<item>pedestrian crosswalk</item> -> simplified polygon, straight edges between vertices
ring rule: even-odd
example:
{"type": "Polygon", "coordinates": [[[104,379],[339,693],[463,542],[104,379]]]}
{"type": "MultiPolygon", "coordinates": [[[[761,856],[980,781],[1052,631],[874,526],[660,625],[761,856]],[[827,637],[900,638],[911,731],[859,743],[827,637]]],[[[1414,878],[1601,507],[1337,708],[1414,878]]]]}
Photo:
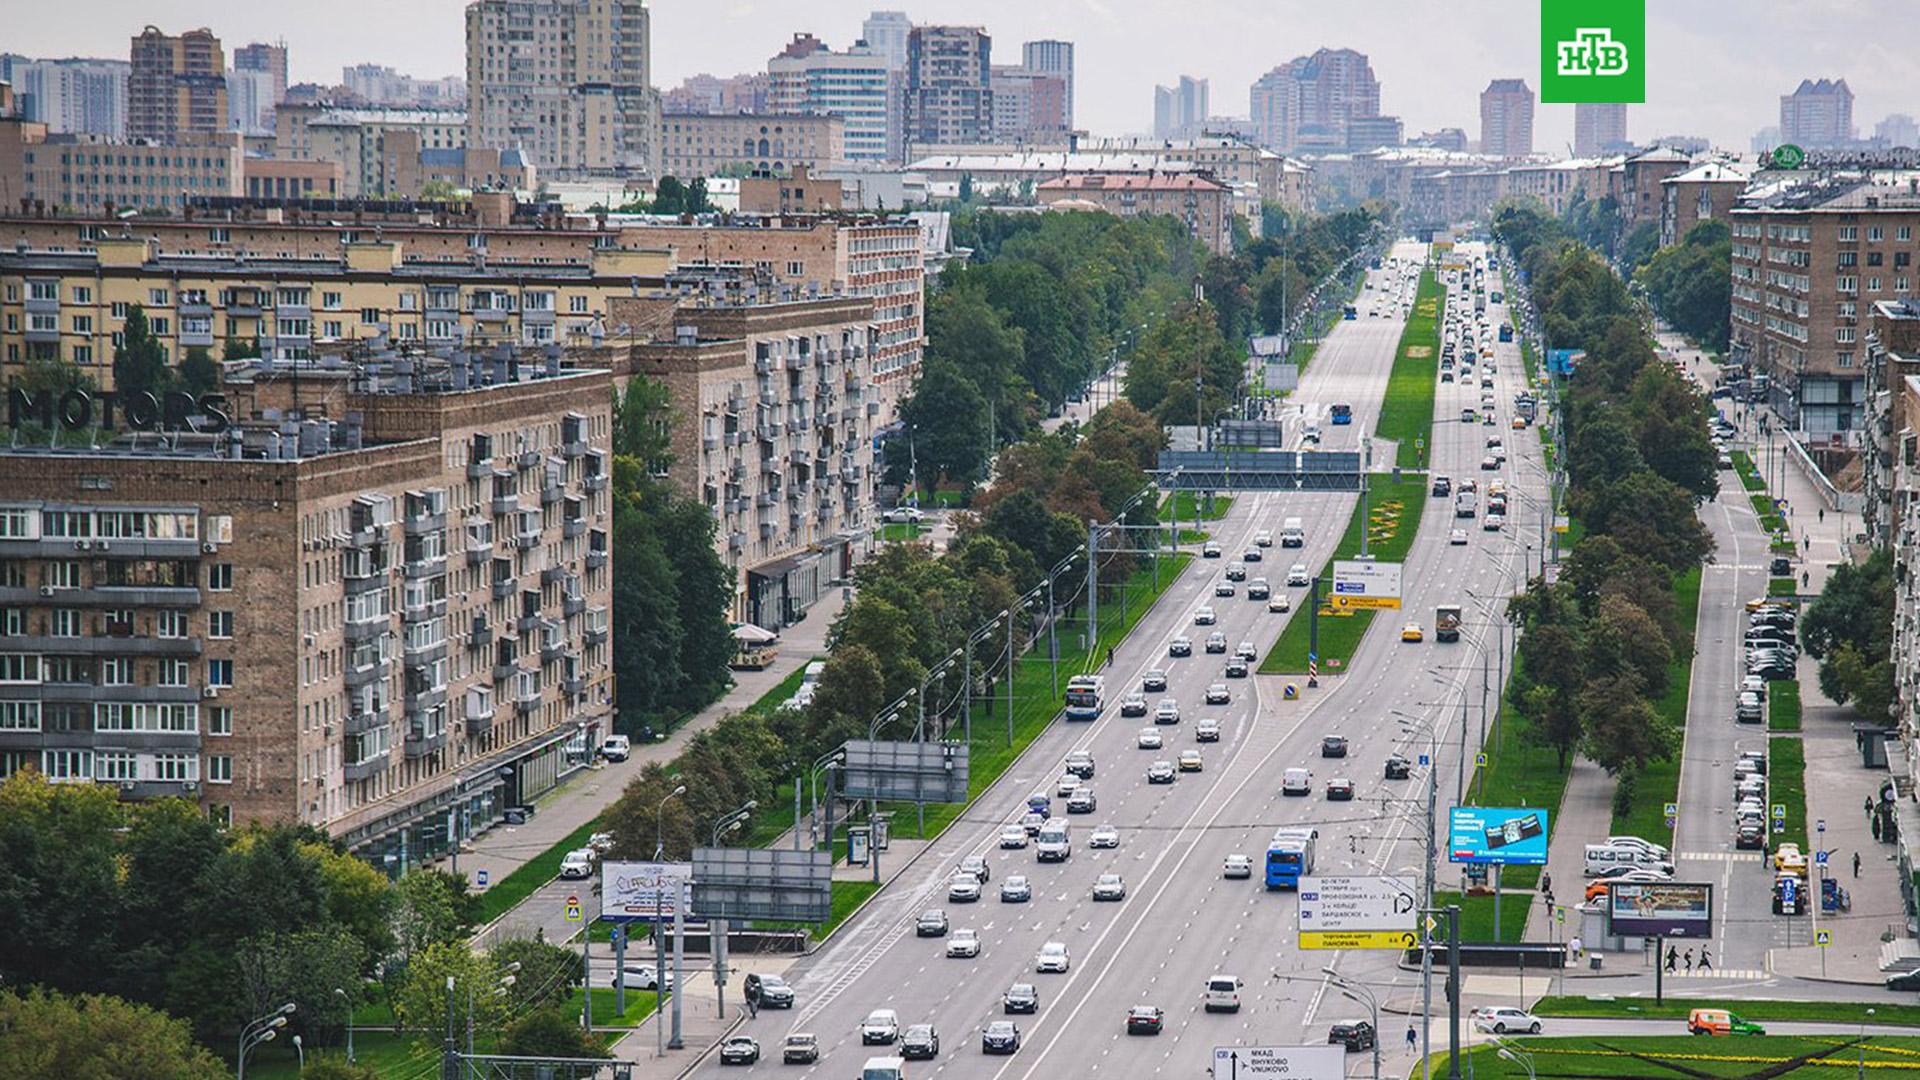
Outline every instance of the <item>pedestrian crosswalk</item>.
{"type": "Polygon", "coordinates": [[[1663,973],[1665,979],[1684,978],[1700,979],[1705,978],[1750,981],[1767,979],[1771,976],[1763,969],[1713,969],[1688,971],[1677,969],[1663,973]]]}
{"type": "Polygon", "coordinates": [[[1764,859],[1763,853],[1756,851],[1687,852],[1686,852],[1677,852],[1674,857],[1676,861],[1712,861],[1761,863],[1764,859]]]}

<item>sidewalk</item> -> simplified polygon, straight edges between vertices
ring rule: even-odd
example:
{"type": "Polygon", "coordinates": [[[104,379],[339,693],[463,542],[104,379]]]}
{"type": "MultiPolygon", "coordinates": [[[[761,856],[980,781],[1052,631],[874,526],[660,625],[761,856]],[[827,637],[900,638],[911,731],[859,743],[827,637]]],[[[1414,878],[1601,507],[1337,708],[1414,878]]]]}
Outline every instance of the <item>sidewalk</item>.
{"type": "Polygon", "coordinates": [[[843,607],[843,592],[835,589],[822,597],[808,612],[806,619],[781,633],[779,656],[766,670],[733,672],[734,684],[722,697],[660,741],[643,745],[636,742],[628,762],[584,769],[535,802],[538,813],[523,826],[500,825],[474,840],[459,856],[459,867],[473,881],[485,870],[490,886],[594,819],[649,763],[666,763],[677,757],[690,739],[727,716],[742,711],[805,664],[826,653],[825,642],[829,628],[843,607]]]}
{"type": "Polygon", "coordinates": [[[1585,846],[1611,833],[1612,801],[1617,782],[1587,757],[1576,754],[1572,760],[1567,784],[1554,818],[1546,873],[1553,885],[1555,905],[1569,909],[1567,923],[1554,925],[1551,921],[1552,913],[1543,902],[1530,905],[1524,941],[1535,942],[1554,940],[1565,941],[1580,931],[1579,913],[1573,909],[1582,903],[1587,880],[1585,873],[1585,846]]]}

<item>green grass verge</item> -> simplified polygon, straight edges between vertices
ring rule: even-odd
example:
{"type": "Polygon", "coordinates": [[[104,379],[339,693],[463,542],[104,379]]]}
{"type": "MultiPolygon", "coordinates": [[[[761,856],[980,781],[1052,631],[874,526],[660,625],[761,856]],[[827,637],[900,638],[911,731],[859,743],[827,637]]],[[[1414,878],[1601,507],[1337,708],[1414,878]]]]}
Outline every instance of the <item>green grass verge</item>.
{"type": "Polygon", "coordinates": [[[599,820],[597,816],[554,845],[535,856],[504,877],[478,897],[478,926],[489,923],[524,900],[540,887],[557,875],[561,860],[567,852],[585,845],[589,837],[598,830],[599,820]]]}
{"type": "Polygon", "coordinates": [[[1786,732],[1801,730],[1802,706],[1798,680],[1781,680],[1768,683],[1768,713],[1770,730],[1786,732]]]}
{"type": "Polygon", "coordinates": [[[907,522],[882,524],[875,535],[881,542],[908,542],[916,540],[929,530],[926,526],[907,522]]]}
{"type": "MultiPolygon", "coordinates": [[[[1483,1044],[1461,1052],[1461,1072],[1478,1080],[1530,1080],[1529,1064],[1540,1077],[1621,1078],[1661,1077],[1730,1080],[1752,1076],[1780,1080],[1833,1080],[1837,1077],[1875,1077],[1882,1080],[1911,1075],[1920,1046],[1920,1038],[1874,1036],[1867,1041],[1863,1053],[1848,1036],[1767,1036],[1709,1040],[1686,1035],[1683,1023],[1676,1023],[1673,1036],[1521,1037],[1511,1041],[1532,1056],[1513,1054],[1514,1060],[1499,1058],[1499,1046],[1483,1044]]],[[[1448,1065],[1444,1049],[1436,1051],[1431,1065],[1434,1075],[1445,1075],[1448,1065]]],[[[1751,1010],[1739,1007],[1750,1003],[1728,1002],[1740,1016],[1751,1018],[1751,1010]]],[[[1416,1062],[1409,1075],[1423,1075],[1426,1067],[1416,1062]]]]}
{"type": "MultiPolygon", "coordinates": [[[[426,1073],[436,1073],[441,1046],[417,1038],[388,1031],[356,1031],[354,1039],[355,1059],[383,1078],[400,1078],[426,1073]]],[[[287,1042],[276,1040],[249,1052],[247,1063],[247,1075],[258,1080],[298,1080],[301,1071],[296,1050],[287,1042]]],[[[339,1044],[322,1047],[308,1046],[303,1049],[310,1057],[322,1053],[345,1056],[344,1034],[339,1044]]],[[[488,1032],[485,1049],[492,1049],[492,1035],[488,1032]]],[[[482,1049],[477,1032],[476,1050],[482,1049]]]]}
{"type": "MultiPolygon", "coordinates": [[[[831,915],[825,924],[767,922],[756,922],[754,926],[764,929],[805,929],[817,940],[824,939],[831,934],[882,887],[869,880],[836,879],[832,881],[831,915]]],[[[883,858],[883,873],[886,865],[883,858]]]]}
{"type": "Polygon", "coordinates": [[[1769,750],[1767,784],[1770,804],[1786,806],[1786,830],[1772,837],[1773,843],[1797,843],[1803,852],[1808,851],[1804,748],[1799,738],[1791,736],[1774,736],[1769,739],[1769,750]]]}
{"type": "MultiPolygon", "coordinates": [[[[1509,678],[1507,694],[1503,694],[1496,727],[1483,748],[1489,764],[1476,770],[1469,785],[1469,803],[1481,806],[1546,808],[1557,812],[1570,775],[1553,748],[1534,742],[1531,737],[1532,722],[1513,706],[1514,677],[1509,678]]],[[[1503,870],[1503,885],[1516,889],[1536,888],[1542,867],[1514,866],[1503,870]]],[[[1521,640],[1513,665],[1516,670],[1524,663],[1525,640],[1521,640]]],[[[1550,829],[1558,820],[1557,813],[1549,814],[1550,829]]]]}
{"type": "MultiPolygon", "coordinates": [[[[596,988],[592,990],[592,1018],[594,1027],[636,1027],[654,1013],[656,1005],[656,995],[650,991],[639,990],[630,986],[626,996],[627,1010],[623,1013],[615,1014],[616,992],[612,987],[596,988]]],[[[566,1004],[568,1011],[576,1016],[580,1015],[584,1002],[582,991],[577,988],[572,991],[566,1004]]]]}
{"type": "Polygon", "coordinates": [[[1637,776],[1632,803],[1623,812],[1616,806],[1611,833],[1655,838],[1673,835],[1664,817],[1665,804],[1677,800],[1692,660],[1691,640],[1697,621],[1702,570],[1697,565],[1674,579],[1675,618],[1678,625],[1687,628],[1688,648],[1679,651],[1670,662],[1666,692],[1653,703],[1660,721],[1670,734],[1672,751],[1666,759],[1649,763],[1637,776]]]}
{"type": "Polygon", "coordinates": [[[1792,597],[1797,595],[1797,587],[1795,581],[1791,578],[1769,578],[1767,596],[1772,597],[1792,597]]]}
{"type": "Polygon", "coordinates": [[[1234,496],[1215,494],[1210,500],[1196,492],[1182,490],[1174,493],[1163,500],[1159,512],[1161,521],[1177,520],[1182,522],[1201,520],[1217,520],[1226,516],[1234,501],[1234,496]],[[1196,504],[1199,512],[1196,517],[1196,504]]]}
{"type": "MultiPolygon", "coordinates": [[[[1404,561],[1415,537],[1428,493],[1424,477],[1414,476],[1394,481],[1389,474],[1373,474],[1369,479],[1369,516],[1378,515],[1370,543],[1370,555],[1381,562],[1404,561]],[[1387,532],[1384,510],[1397,502],[1400,508],[1397,523],[1387,532]]],[[[1342,674],[1377,612],[1361,611],[1351,616],[1321,617],[1319,629],[1320,674],[1342,674]]],[[[1304,597],[1291,614],[1279,638],[1258,669],[1264,674],[1306,674],[1311,618],[1304,597]]],[[[1362,530],[1369,526],[1357,501],[1348,525],[1335,551],[1335,559],[1357,558],[1360,550],[1362,530]]],[[[1330,573],[1330,563],[1318,569],[1322,579],[1330,573]]],[[[1408,616],[1426,621],[1423,616],[1413,612],[1408,616]]]]}
{"type": "MultiPolygon", "coordinates": [[[[1523,938],[1530,905],[1535,902],[1535,893],[1506,891],[1513,875],[1509,874],[1503,880],[1503,890],[1499,898],[1500,931],[1497,937],[1494,933],[1494,899],[1492,895],[1466,896],[1457,891],[1435,890],[1435,906],[1443,909],[1450,904],[1460,904],[1460,938],[1463,943],[1519,943],[1523,938]]],[[[1443,940],[1446,933],[1445,919],[1433,933],[1443,940]]]]}
{"type": "MultiPolygon", "coordinates": [[[[1805,1021],[1856,1024],[1868,1020],[1866,1013],[1869,1008],[1876,1010],[1871,1020],[1875,1024],[1920,1026],[1920,1005],[1859,1001],[1730,1000],[1705,998],[1687,998],[1655,1004],[1651,998],[1619,997],[1598,999],[1576,996],[1551,996],[1540,999],[1532,1009],[1538,1016],[1604,1018],[1617,1017],[1684,1020],[1692,1008],[1725,1008],[1751,1020],[1805,1021]]],[[[1740,1046],[1755,1045],[1751,1040],[1742,1040],[1740,1046]]],[[[1674,996],[1670,983],[1667,996],[1674,996]]]]}
{"type": "Polygon", "coordinates": [[[1763,491],[1765,485],[1749,452],[1736,450],[1729,453],[1744,489],[1749,492],[1763,491]]]}
{"type": "Polygon", "coordinates": [[[1430,446],[1440,348],[1438,325],[1440,305],[1445,291],[1431,271],[1422,272],[1411,315],[1405,325],[1397,350],[1376,427],[1374,437],[1396,441],[1396,464],[1403,468],[1422,468],[1427,452],[1415,448],[1416,439],[1430,446]]]}

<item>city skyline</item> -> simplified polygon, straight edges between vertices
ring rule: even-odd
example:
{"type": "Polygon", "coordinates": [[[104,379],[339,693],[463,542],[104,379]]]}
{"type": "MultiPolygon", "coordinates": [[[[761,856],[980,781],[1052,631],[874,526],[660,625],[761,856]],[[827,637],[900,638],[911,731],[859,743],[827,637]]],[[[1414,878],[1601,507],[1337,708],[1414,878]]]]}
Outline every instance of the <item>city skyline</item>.
{"type": "MultiPolygon", "coordinates": [[[[1494,77],[1537,78],[1536,22],[1490,0],[1470,0],[1443,22],[1422,19],[1411,0],[1386,0],[1366,22],[1304,3],[1250,10],[1219,0],[1198,0],[1173,21],[1147,0],[932,0],[910,5],[841,0],[799,11],[762,0],[735,0],[718,8],[652,3],[655,84],[664,90],[692,75],[760,71],[796,32],[811,32],[838,49],[851,44],[875,8],[902,8],[918,24],[982,25],[996,40],[995,61],[1018,62],[1020,42],[1053,38],[1077,43],[1076,123],[1104,136],[1150,132],[1153,87],[1185,73],[1211,80],[1216,115],[1244,116],[1252,81],[1286,59],[1321,48],[1351,47],[1367,54],[1382,84],[1382,112],[1403,117],[1408,132],[1475,124],[1478,92],[1494,77]],[[1155,55],[1143,62],[1124,55],[1129,44],[1151,40],[1155,55]],[[1236,30],[1225,40],[1209,30],[1226,22],[1236,30]]],[[[1845,78],[1857,96],[1856,111],[1863,133],[1888,114],[1915,111],[1890,44],[1920,30],[1920,8],[1868,0],[1818,12],[1777,0],[1741,6],[1732,22],[1725,4],[1649,10],[1649,102],[1634,109],[1638,131],[1704,135],[1726,149],[1744,148],[1754,132],[1777,121],[1777,99],[1805,78],[1845,78]]],[[[290,47],[290,82],[338,83],[343,66],[377,62],[424,79],[464,72],[463,0],[442,0],[377,10],[385,32],[367,36],[352,13],[364,0],[318,9],[217,10],[198,0],[103,0],[84,24],[40,19],[15,28],[7,49],[30,56],[124,58],[127,38],[149,22],[173,33],[206,25],[231,46],[284,39],[290,47]]],[[[1573,106],[1541,105],[1536,116],[1536,149],[1564,154],[1574,139],[1573,106]]]]}

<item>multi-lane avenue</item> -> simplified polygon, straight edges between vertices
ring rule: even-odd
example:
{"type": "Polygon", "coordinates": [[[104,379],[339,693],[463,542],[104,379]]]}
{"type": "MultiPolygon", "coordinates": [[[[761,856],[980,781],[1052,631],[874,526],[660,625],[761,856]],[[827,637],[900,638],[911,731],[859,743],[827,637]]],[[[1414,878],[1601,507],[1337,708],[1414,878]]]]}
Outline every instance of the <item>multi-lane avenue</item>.
{"type": "MultiPolygon", "coordinates": [[[[1518,356],[1502,345],[1494,380],[1498,425],[1461,422],[1461,409],[1480,406],[1479,381],[1439,384],[1429,453],[1432,473],[1482,481],[1502,475],[1513,493],[1512,524],[1498,532],[1453,516],[1451,499],[1423,499],[1419,532],[1404,568],[1404,610],[1384,613],[1345,670],[1287,700],[1288,676],[1223,677],[1224,656],[1204,653],[1201,643],[1214,630],[1265,655],[1289,618],[1306,618],[1306,589],[1283,587],[1291,563],[1316,568],[1331,555],[1357,496],[1333,493],[1240,493],[1225,519],[1211,525],[1225,557],[1194,560],[1117,652],[1107,675],[1107,708],[1096,722],[1053,724],[1004,778],[820,951],[789,973],[799,995],[795,1010],[763,1011],[739,1029],[761,1040],[764,1068],[780,1069],[778,1047],[790,1031],[816,1035],[822,1062],[783,1073],[853,1075],[867,1056],[893,1051],[861,1044],[860,1023],[873,1009],[893,1009],[902,1025],[932,1023],[942,1038],[940,1054],[913,1074],[1009,1078],[1086,1074],[1141,1076],[1205,1070],[1216,1046],[1325,1041],[1328,1020],[1348,1018],[1329,1004],[1321,968],[1330,962],[1386,992],[1413,992],[1391,954],[1304,953],[1295,946],[1295,894],[1263,887],[1266,840],[1283,823],[1318,827],[1320,872],[1416,873],[1424,858],[1424,771],[1387,781],[1382,766],[1389,755],[1436,752],[1442,819],[1460,778],[1462,722],[1469,761],[1481,737],[1482,679],[1495,686],[1506,661],[1483,651],[1511,641],[1497,629],[1501,601],[1515,588],[1539,535],[1547,488],[1536,435],[1507,429],[1511,398],[1525,383],[1518,356]],[[1028,794],[1054,791],[1069,751],[1094,755],[1096,811],[1074,816],[1071,859],[1040,864],[1031,848],[1000,848],[1001,828],[1020,819],[1028,794]],[[1303,521],[1305,548],[1270,547],[1247,570],[1295,599],[1292,613],[1272,613],[1265,602],[1214,595],[1227,567],[1289,516],[1303,521]],[[1120,716],[1117,703],[1151,668],[1166,672],[1168,689],[1146,696],[1178,703],[1178,725],[1120,716]],[[946,938],[917,936],[917,917],[935,908],[982,941],[978,956],[949,959],[946,938]],[[967,856],[985,856],[991,874],[976,902],[950,902],[947,883],[967,856]],[[1217,973],[1242,980],[1238,1013],[1205,1012],[1202,988],[1217,973]],[[1004,1018],[1017,1023],[1022,1045],[1008,1057],[982,1055],[981,1029],[1004,1018]],[[1462,641],[1436,644],[1431,633],[1434,606],[1445,602],[1466,608],[1462,641]],[[1138,1004],[1163,1009],[1166,1028],[1157,1038],[1125,1035],[1126,1011],[1138,1004]],[[1148,783],[1148,765],[1197,749],[1203,766],[1168,783],[1148,783]],[[1002,996],[1016,982],[1038,988],[1034,1013],[1006,1016],[1002,996]],[[1309,797],[1283,797],[1279,778],[1288,767],[1313,771],[1309,797]],[[1036,957],[1049,942],[1066,946],[1066,972],[1036,974],[1036,957]],[[1489,436],[1505,438],[1510,459],[1497,471],[1482,471],[1489,436]],[[1012,874],[1030,880],[1031,900],[1003,902],[999,887],[1012,874]],[[1124,899],[1094,900],[1096,877],[1120,874],[1124,899]],[[1323,760],[1320,740],[1331,732],[1349,739],[1349,757],[1323,760]],[[1226,879],[1222,864],[1237,853],[1254,862],[1252,879],[1226,879]],[[1101,824],[1118,830],[1118,847],[1096,851],[1087,838],[1101,824]],[[1219,742],[1198,743],[1193,732],[1202,717],[1220,722],[1219,742]],[[1353,801],[1328,801],[1328,780],[1351,779],[1353,801]],[[1421,621],[1426,641],[1401,642],[1402,622],[1421,621]],[[1225,683],[1231,702],[1207,705],[1207,686],[1225,683]],[[1158,727],[1164,746],[1140,748],[1141,728],[1158,727]],[[1171,639],[1192,638],[1192,657],[1169,656],[1171,639]],[[1216,611],[1217,625],[1194,625],[1200,607],[1216,611]]],[[[1374,426],[1425,248],[1403,242],[1361,295],[1359,318],[1341,322],[1321,346],[1290,401],[1321,422],[1325,450],[1353,450],[1374,426]],[[1355,423],[1331,427],[1324,418],[1331,403],[1351,405],[1355,423]]]]}

